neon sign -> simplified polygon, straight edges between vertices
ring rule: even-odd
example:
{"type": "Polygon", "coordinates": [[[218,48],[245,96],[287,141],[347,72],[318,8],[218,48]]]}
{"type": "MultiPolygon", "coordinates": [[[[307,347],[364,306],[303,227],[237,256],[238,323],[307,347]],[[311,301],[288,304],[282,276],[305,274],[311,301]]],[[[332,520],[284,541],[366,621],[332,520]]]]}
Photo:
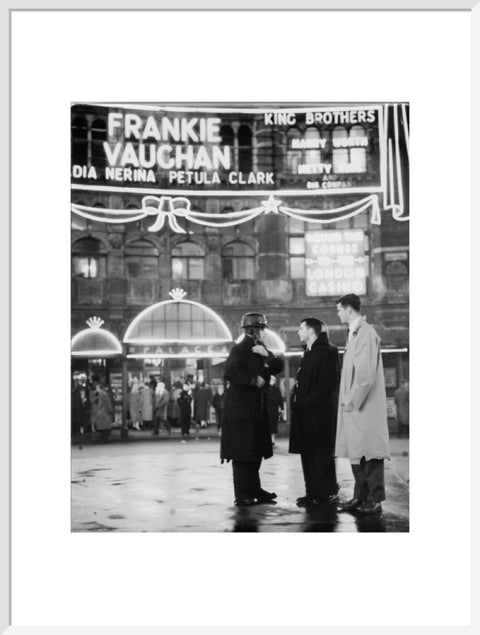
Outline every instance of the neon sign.
{"type": "MultiPolygon", "coordinates": [[[[159,231],[167,226],[176,233],[185,233],[181,219],[212,227],[227,227],[247,222],[264,213],[283,213],[300,220],[317,223],[334,223],[366,210],[371,211],[371,223],[381,223],[380,209],[391,211],[394,220],[407,221],[404,196],[405,176],[402,164],[408,162],[409,144],[408,107],[403,103],[360,107],[354,106],[330,106],[272,109],[264,108],[182,107],[146,105],[97,104],[107,122],[105,130],[106,140],[95,140],[95,151],[85,163],[76,160],[72,166],[72,191],[141,195],[138,209],[99,208],[73,203],[71,211],[92,220],[110,223],[125,223],[156,215],[149,231],[159,231]],[[240,211],[211,214],[191,210],[190,197],[225,196],[257,197],[259,201],[240,211]],[[223,128],[240,119],[252,129],[262,133],[262,144],[253,143],[245,148],[252,163],[250,170],[239,169],[238,139],[226,136],[223,128]],[[362,195],[352,203],[327,210],[325,195],[356,194],[362,195]],[[318,210],[293,207],[285,201],[286,197],[320,197],[318,210]],[[267,142],[275,156],[275,169],[262,167],[263,157],[272,154],[261,149],[267,142]]],[[[75,104],[71,115],[82,116],[82,108],[87,105],[90,113],[93,104],[75,104]]]]}
{"type": "MultiPolygon", "coordinates": [[[[345,191],[378,192],[382,190],[383,132],[383,107],[379,105],[367,107],[351,106],[319,106],[314,109],[303,108],[265,111],[261,109],[224,109],[192,108],[132,105],[99,106],[97,116],[106,120],[104,138],[95,137],[95,149],[90,151],[90,158],[84,153],[83,162],[77,155],[72,166],[73,185],[105,186],[130,188],[134,184],[166,190],[185,186],[212,193],[226,188],[251,195],[248,190],[273,191],[291,181],[294,193],[303,193],[307,188],[307,177],[315,174],[318,187],[332,193],[345,191]],[[349,170],[344,166],[348,164],[331,158],[333,154],[358,147],[368,155],[368,172],[365,162],[349,170]],[[233,132],[239,117],[243,127],[250,131],[246,142],[233,132]],[[344,128],[337,127],[355,125],[363,131],[361,136],[344,128]],[[321,157],[309,156],[309,151],[315,147],[321,157]],[[318,140],[311,139],[312,130],[317,131],[318,140]]],[[[72,106],[72,117],[83,116],[83,104],[72,106]]]]}
{"type": "Polygon", "coordinates": [[[361,230],[324,230],[320,232],[312,231],[305,232],[306,292],[307,296],[338,296],[349,293],[360,295],[366,295],[366,279],[368,275],[368,259],[365,233],[361,230]]]}

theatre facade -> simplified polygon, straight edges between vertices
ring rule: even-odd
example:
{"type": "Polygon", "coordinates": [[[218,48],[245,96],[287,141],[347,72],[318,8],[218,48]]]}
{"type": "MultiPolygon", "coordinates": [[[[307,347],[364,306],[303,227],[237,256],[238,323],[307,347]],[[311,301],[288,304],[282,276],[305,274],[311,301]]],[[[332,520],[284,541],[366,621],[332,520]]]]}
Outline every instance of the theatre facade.
{"type": "Polygon", "coordinates": [[[331,104],[105,104],[81,103],[72,105],[71,132],[72,375],[100,373],[116,394],[117,422],[127,415],[123,404],[133,378],[161,377],[168,386],[189,376],[198,381],[221,382],[228,349],[241,334],[239,326],[242,313],[254,310],[266,313],[270,326],[269,343],[288,360],[280,383],[286,397],[301,354],[297,332],[302,317],[319,317],[329,325],[331,342],[343,348],[346,328],[338,323],[335,300],[349,291],[361,296],[364,313],[380,334],[391,409],[393,392],[409,373],[409,109],[407,103],[331,104]]]}

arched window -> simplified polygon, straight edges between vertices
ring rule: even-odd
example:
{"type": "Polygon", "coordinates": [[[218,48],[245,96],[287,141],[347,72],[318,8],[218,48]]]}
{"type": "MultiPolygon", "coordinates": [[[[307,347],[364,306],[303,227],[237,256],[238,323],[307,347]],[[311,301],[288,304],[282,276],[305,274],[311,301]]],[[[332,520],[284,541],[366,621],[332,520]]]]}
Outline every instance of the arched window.
{"type": "Polygon", "coordinates": [[[313,126],[311,126],[306,129],[304,137],[306,145],[305,159],[305,163],[309,165],[319,165],[321,158],[319,144],[320,134],[318,129],[313,126]]]}
{"type": "Polygon", "coordinates": [[[234,144],[234,132],[231,126],[227,125],[224,125],[220,127],[221,144],[229,146],[233,148],[234,144]]]}
{"type": "Polygon", "coordinates": [[[245,125],[241,125],[238,132],[239,152],[239,170],[243,172],[248,172],[252,170],[252,133],[250,128],[245,125]]]}
{"type": "Polygon", "coordinates": [[[99,240],[92,237],[86,237],[80,239],[73,244],[72,249],[72,271],[73,275],[82,278],[86,278],[93,279],[106,277],[106,258],[105,251],[102,244],[99,240]]]}
{"type": "Polygon", "coordinates": [[[77,117],[72,120],[71,129],[71,160],[72,164],[86,165],[88,160],[88,128],[86,119],[81,117],[77,117]]]}
{"type": "Polygon", "coordinates": [[[299,144],[301,137],[302,137],[301,132],[298,128],[290,128],[287,132],[287,168],[288,172],[295,175],[298,174],[298,166],[302,160],[302,151],[299,144]]]}
{"type": "Polygon", "coordinates": [[[106,123],[100,119],[96,119],[92,124],[92,128],[91,132],[92,138],[91,147],[92,165],[96,167],[104,167],[106,164],[106,156],[103,144],[107,139],[107,132],[106,123]]]}
{"type": "Polygon", "coordinates": [[[205,276],[204,273],[204,251],[198,244],[192,241],[186,241],[178,244],[172,249],[171,264],[172,280],[203,280],[205,276]]]}
{"type": "Polygon", "coordinates": [[[368,142],[368,138],[363,127],[359,125],[356,125],[351,128],[350,133],[351,146],[350,149],[350,162],[354,172],[366,172],[367,168],[366,161],[366,155],[368,142]]]}
{"type": "Polygon", "coordinates": [[[338,126],[333,130],[332,139],[332,154],[333,170],[336,174],[347,173],[360,173],[366,171],[366,155],[368,140],[365,130],[361,126],[357,125],[352,127],[349,132],[344,126],[338,126]]]}
{"type": "Polygon", "coordinates": [[[239,241],[235,241],[229,243],[222,248],[222,266],[223,278],[228,281],[239,280],[247,280],[255,278],[255,254],[252,248],[244,242],[239,241]]]}
{"type": "Polygon", "coordinates": [[[125,259],[127,275],[129,279],[139,278],[148,279],[156,279],[158,276],[158,250],[150,241],[140,239],[128,244],[125,249],[125,259]]]}
{"type": "Polygon", "coordinates": [[[407,252],[394,253],[385,253],[385,275],[387,286],[387,291],[389,299],[405,299],[408,297],[409,289],[408,264],[408,256],[407,252]],[[405,260],[390,260],[394,258],[401,258],[405,260]]]}

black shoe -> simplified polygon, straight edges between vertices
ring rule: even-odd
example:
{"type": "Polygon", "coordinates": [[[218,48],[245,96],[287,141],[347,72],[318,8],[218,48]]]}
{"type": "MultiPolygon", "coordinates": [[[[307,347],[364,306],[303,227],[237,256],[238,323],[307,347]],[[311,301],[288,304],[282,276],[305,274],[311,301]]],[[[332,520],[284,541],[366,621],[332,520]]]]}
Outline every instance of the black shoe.
{"type": "Polygon", "coordinates": [[[376,502],[370,501],[371,502],[366,502],[357,507],[355,511],[359,514],[366,515],[370,515],[379,513],[383,510],[380,502],[376,502]]]}
{"type": "Polygon", "coordinates": [[[257,494],[255,498],[256,498],[258,502],[264,503],[271,502],[277,497],[276,493],[265,491],[267,490],[260,489],[257,494]]]}
{"type": "Polygon", "coordinates": [[[348,501],[344,503],[339,503],[337,507],[338,511],[351,511],[356,510],[361,504],[362,506],[362,501],[358,499],[354,498],[353,498],[348,501]]]}
{"type": "Polygon", "coordinates": [[[300,507],[308,507],[312,506],[314,499],[308,496],[304,496],[297,499],[296,504],[300,507]]]}
{"type": "Polygon", "coordinates": [[[320,496],[312,500],[313,507],[314,506],[326,506],[335,505],[337,504],[339,499],[337,495],[331,494],[333,495],[328,495],[320,496]]]}
{"type": "Polygon", "coordinates": [[[306,495],[302,497],[298,497],[296,500],[297,504],[299,503],[303,503],[311,499],[310,498],[310,497],[306,495]]]}
{"type": "Polygon", "coordinates": [[[235,499],[234,503],[236,506],[240,506],[242,507],[247,506],[251,506],[256,504],[256,500],[253,498],[238,498],[240,499],[235,499]]]}
{"type": "Polygon", "coordinates": [[[335,495],[329,495],[327,496],[320,496],[316,498],[307,497],[303,497],[297,500],[297,506],[304,507],[327,507],[336,504],[338,501],[338,497],[335,495]]]}

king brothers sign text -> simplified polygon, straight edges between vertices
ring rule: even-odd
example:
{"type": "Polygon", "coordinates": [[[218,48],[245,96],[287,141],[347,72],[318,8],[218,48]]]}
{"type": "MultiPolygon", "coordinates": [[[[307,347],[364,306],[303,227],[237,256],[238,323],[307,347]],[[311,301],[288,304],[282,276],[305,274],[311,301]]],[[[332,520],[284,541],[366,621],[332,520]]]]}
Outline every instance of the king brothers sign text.
{"type": "Polygon", "coordinates": [[[72,179],[75,184],[114,185],[122,187],[202,190],[206,191],[267,189],[316,190],[326,193],[330,190],[361,188],[367,191],[378,191],[381,186],[381,107],[321,107],[299,111],[257,111],[220,113],[174,110],[95,107],[95,120],[90,131],[78,121],[86,121],[86,108],[79,105],[72,107],[72,179]]]}

